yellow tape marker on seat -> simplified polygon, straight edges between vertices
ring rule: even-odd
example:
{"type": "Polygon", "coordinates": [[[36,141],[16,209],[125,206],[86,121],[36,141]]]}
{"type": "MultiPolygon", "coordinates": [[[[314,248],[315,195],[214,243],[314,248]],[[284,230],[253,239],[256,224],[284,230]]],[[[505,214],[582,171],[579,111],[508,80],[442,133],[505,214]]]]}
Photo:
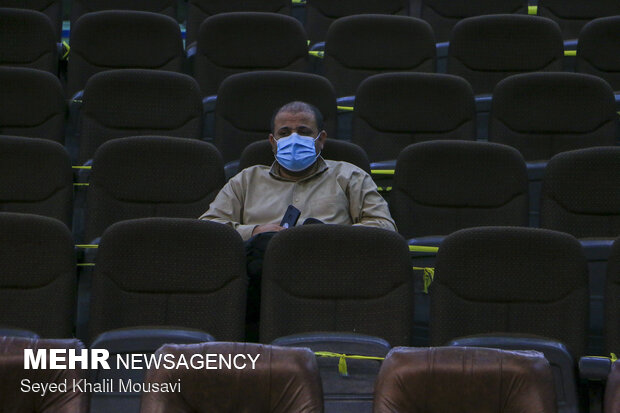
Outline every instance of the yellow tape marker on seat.
{"type": "Polygon", "coordinates": [[[610,353],[610,357],[602,356],[587,356],[588,358],[601,359],[610,360],[612,364],[618,359],[615,353],[610,353]]]}
{"type": "Polygon", "coordinates": [[[409,251],[412,252],[432,252],[437,253],[439,249],[439,247],[424,246],[410,245],[409,247],[409,251]]]}
{"type": "Polygon", "coordinates": [[[577,51],[575,50],[565,50],[564,52],[564,56],[567,57],[573,57],[577,56],[577,51]]]}
{"type": "Polygon", "coordinates": [[[62,41],[62,44],[65,50],[66,50],[64,54],[62,55],[61,59],[64,60],[68,60],[69,52],[70,54],[70,49],[71,49],[69,45],[66,41],[62,41]]]}
{"type": "Polygon", "coordinates": [[[350,112],[354,111],[354,107],[352,106],[337,106],[337,110],[343,111],[350,112]]]}
{"type": "Polygon", "coordinates": [[[382,361],[386,359],[383,357],[366,356],[354,355],[350,355],[338,353],[328,352],[315,352],[315,355],[319,357],[326,357],[339,358],[338,370],[341,376],[348,376],[348,371],[346,361],[346,359],[367,360],[375,360],[382,361]]]}
{"type": "Polygon", "coordinates": [[[528,14],[531,15],[537,15],[537,6],[528,6],[528,14]]]}
{"type": "Polygon", "coordinates": [[[308,54],[314,57],[321,58],[321,59],[324,58],[324,51],[309,51],[308,54]]]}
{"type": "Polygon", "coordinates": [[[98,244],[76,244],[75,247],[77,248],[90,249],[94,248],[98,248],[98,244]]]}
{"type": "Polygon", "coordinates": [[[75,183],[72,185],[77,186],[89,186],[89,183],[75,183]]]}
{"type": "Polygon", "coordinates": [[[92,169],[92,166],[72,166],[72,169],[81,169],[88,170],[92,169]]]}
{"type": "Polygon", "coordinates": [[[376,175],[394,175],[395,171],[396,170],[383,170],[380,169],[376,170],[371,170],[371,174],[376,175]]]}
{"type": "Polygon", "coordinates": [[[424,283],[424,287],[423,292],[428,295],[428,288],[432,283],[434,279],[434,268],[428,267],[412,267],[414,271],[415,270],[419,270],[424,271],[423,279],[424,283]]]}

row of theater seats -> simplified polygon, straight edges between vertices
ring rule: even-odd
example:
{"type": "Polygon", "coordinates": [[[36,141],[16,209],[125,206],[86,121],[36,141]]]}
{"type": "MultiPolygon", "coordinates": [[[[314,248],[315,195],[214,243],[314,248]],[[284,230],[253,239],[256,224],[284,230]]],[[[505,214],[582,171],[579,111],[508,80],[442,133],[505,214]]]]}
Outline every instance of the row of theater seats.
{"type": "MultiPolygon", "coordinates": [[[[447,41],[451,30],[456,23],[464,18],[487,14],[514,13],[523,13],[536,14],[553,19],[561,26],[564,39],[574,39],[585,24],[594,18],[615,15],[620,15],[620,6],[613,0],[598,0],[585,3],[579,0],[480,0],[458,4],[444,0],[386,0],[379,2],[373,1],[343,0],[335,4],[328,0],[307,0],[303,1],[279,0],[263,0],[236,3],[220,0],[162,0],[146,2],[138,0],[124,1],[102,0],[71,0],[70,22],[72,27],[82,14],[111,9],[138,10],[159,13],[175,19],[186,14],[187,38],[190,43],[194,40],[201,22],[213,15],[227,12],[246,11],[268,12],[294,16],[304,23],[310,39],[313,43],[322,41],[332,23],[340,18],[357,14],[407,15],[424,19],[433,27],[439,42],[447,41]]],[[[60,38],[63,17],[62,0],[34,0],[27,3],[15,0],[1,0],[0,7],[17,7],[33,9],[46,14],[50,21],[58,38],[60,38]]]]}
{"type": "MultiPolygon", "coordinates": [[[[580,238],[595,237],[615,237],[620,235],[618,188],[620,184],[620,147],[598,147],[560,153],[550,160],[541,183],[528,181],[526,164],[517,150],[506,145],[484,142],[442,140],[425,142],[408,146],[398,155],[391,188],[385,195],[400,233],[408,239],[421,243],[430,237],[444,236],[461,228],[488,225],[527,226],[540,217],[540,227],[566,232],[580,238]]],[[[214,146],[198,140],[152,136],[120,138],[107,142],[98,149],[90,167],[88,181],[75,183],[68,155],[59,144],[41,139],[0,136],[1,210],[44,215],[58,219],[74,230],[76,240],[89,242],[100,236],[107,227],[121,220],[153,216],[197,218],[205,211],[225,182],[225,171],[221,156],[214,146]]],[[[348,161],[370,173],[370,165],[363,149],[352,143],[328,140],[322,153],[326,159],[348,161]]],[[[270,166],[274,161],[271,146],[266,139],[247,146],[241,157],[240,168],[261,165],[270,166]]]]}
{"type": "Polygon", "coordinates": [[[209,109],[202,106],[198,83],[189,76],[172,72],[135,69],[111,70],[96,74],[87,83],[83,96],[70,106],[71,120],[66,122],[67,109],[59,81],[50,74],[27,68],[0,68],[0,83],[4,86],[0,99],[0,134],[47,138],[65,144],[75,162],[82,164],[92,158],[97,148],[106,141],[117,137],[152,134],[201,139],[213,142],[227,163],[238,159],[246,146],[269,135],[272,112],[285,103],[298,99],[313,104],[323,113],[328,137],[343,138],[342,129],[349,129],[352,142],[359,144],[367,152],[371,162],[395,160],[399,152],[409,144],[426,140],[443,139],[473,140],[481,135],[480,130],[488,129],[489,141],[515,146],[528,161],[546,160],[562,151],[592,146],[613,145],[618,123],[613,91],[605,81],[589,75],[570,73],[534,73],[509,76],[496,86],[486,122],[479,120],[482,112],[476,113],[476,102],[470,85],[461,78],[445,74],[393,73],[375,75],[363,81],[356,93],[355,108],[351,117],[339,116],[333,87],[328,80],[318,75],[281,71],[261,71],[232,75],[225,80],[219,89],[216,104],[209,109]]]}
{"type": "MultiPolygon", "coordinates": [[[[255,70],[287,70],[305,72],[314,67],[319,74],[324,74],[334,84],[337,96],[353,95],[362,80],[373,74],[388,72],[445,72],[463,77],[471,84],[476,94],[489,94],[501,79],[516,73],[539,71],[561,71],[563,67],[564,48],[561,31],[556,23],[544,17],[521,15],[492,15],[469,18],[460,22],[453,30],[448,51],[436,51],[434,34],[430,25],[422,20],[406,16],[356,15],[337,20],[328,31],[324,45],[324,62],[312,64],[309,58],[306,31],[295,18],[274,13],[241,12],[220,14],[203,21],[194,43],[188,45],[189,62],[187,63],[180,28],[170,17],[144,12],[111,10],[85,14],[72,27],[66,89],[69,98],[84,88],[88,79],[96,73],[113,68],[141,68],[193,73],[204,96],[215,95],[221,82],[231,74],[255,70]]],[[[54,33],[45,16],[35,11],[4,8],[0,10],[2,48],[0,64],[30,67],[58,74],[58,53],[54,33]]],[[[620,68],[614,57],[620,49],[620,15],[591,21],[582,31],[578,48],[576,66],[577,71],[596,75],[608,81],[615,90],[620,90],[618,72],[620,68]]]]}
{"type": "MultiPolygon", "coordinates": [[[[530,351],[511,351],[488,349],[440,347],[436,348],[414,348],[401,347],[390,350],[382,363],[376,379],[374,396],[361,411],[378,413],[423,411],[429,413],[456,411],[465,413],[518,411],[523,412],[556,413],[556,398],[550,366],[541,353],[530,351]]],[[[291,348],[253,344],[208,342],[186,345],[167,344],[157,350],[156,355],[174,360],[204,357],[206,353],[226,358],[239,356],[256,358],[255,368],[187,369],[167,370],[161,367],[150,367],[146,373],[145,386],[158,385],[162,383],[181,383],[180,389],[170,393],[148,392],[133,395],[136,400],[134,408],[126,411],[148,413],[169,412],[206,413],[258,411],[263,412],[287,412],[316,413],[333,411],[321,387],[324,376],[318,358],[306,348],[291,348]]],[[[2,337],[0,341],[0,371],[4,377],[0,399],[0,408],[16,413],[52,411],[60,413],[83,413],[96,411],[100,394],[84,392],[79,386],[80,380],[88,380],[88,374],[84,370],[68,369],[60,372],[45,370],[22,371],[24,349],[45,350],[83,350],[83,344],[76,340],[39,340],[2,337]],[[34,392],[20,392],[20,377],[26,377],[33,382],[70,383],[67,392],[59,395],[52,393],[42,396],[34,392]],[[25,407],[33,404],[42,408],[28,411],[25,407]]],[[[604,404],[604,413],[616,413],[620,407],[620,364],[616,362],[609,375],[604,404]]],[[[119,405],[110,404],[111,411],[118,411],[119,405]]]]}
{"type": "MultiPolygon", "coordinates": [[[[74,243],[67,228],[55,219],[26,214],[0,213],[0,257],[4,267],[0,279],[0,335],[30,335],[25,329],[45,337],[73,337],[77,311],[77,335],[94,348],[105,348],[116,354],[153,351],[163,343],[217,340],[238,341],[244,338],[247,285],[244,247],[240,236],[228,226],[204,221],[173,218],[150,218],[125,221],[112,225],[102,236],[93,272],[76,275],[74,243]]],[[[578,412],[576,360],[588,353],[590,297],[588,268],[581,244],[569,234],[543,229],[508,227],[482,227],[457,231],[441,243],[429,292],[429,336],[425,345],[459,345],[513,349],[534,349],[543,352],[552,366],[561,412],[578,412]]],[[[273,237],[265,256],[260,306],[260,342],[286,346],[306,346],[315,351],[383,357],[393,345],[411,345],[418,304],[407,241],[394,232],[374,228],[316,225],[289,229],[273,237]]],[[[617,327],[620,317],[620,240],[611,249],[604,287],[604,347],[600,355],[616,351],[620,345],[620,334],[617,327]]],[[[334,384],[325,391],[335,403],[354,393],[367,401],[373,382],[352,386],[333,373],[334,384]]],[[[373,377],[373,370],[360,361],[362,372],[373,377]]],[[[326,365],[337,366],[339,361],[330,358],[326,365]]]]}

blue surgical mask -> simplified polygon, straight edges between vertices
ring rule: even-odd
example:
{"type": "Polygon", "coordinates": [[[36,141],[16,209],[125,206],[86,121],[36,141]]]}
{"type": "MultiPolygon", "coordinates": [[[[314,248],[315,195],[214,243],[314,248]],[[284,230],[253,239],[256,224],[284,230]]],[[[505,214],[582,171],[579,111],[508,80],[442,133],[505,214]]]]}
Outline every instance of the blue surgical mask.
{"type": "Polygon", "coordinates": [[[279,164],[286,169],[293,172],[303,171],[312,165],[319,156],[316,152],[315,146],[315,142],[320,135],[315,138],[307,136],[301,136],[296,133],[290,135],[277,140],[277,149],[276,158],[279,164]]]}

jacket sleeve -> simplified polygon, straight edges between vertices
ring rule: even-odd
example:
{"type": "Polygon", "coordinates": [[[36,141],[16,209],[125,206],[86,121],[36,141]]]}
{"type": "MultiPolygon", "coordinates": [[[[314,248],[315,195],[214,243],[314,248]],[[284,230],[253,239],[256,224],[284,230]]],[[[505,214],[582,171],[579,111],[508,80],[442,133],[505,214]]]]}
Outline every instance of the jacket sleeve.
{"type": "Polygon", "coordinates": [[[241,236],[243,240],[247,240],[252,236],[252,232],[257,225],[252,225],[242,224],[243,218],[244,191],[240,180],[233,177],[220,191],[206,212],[199,217],[199,219],[222,223],[233,227],[241,236]]]}
{"type": "Polygon", "coordinates": [[[396,225],[390,214],[388,206],[386,201],[379,193],[375,184],[370,175],[363,171],[359,170],[353,174],[349,182],[349,193],[350,211],[353,222],[353,225],[359,225],[377,227],[393,231],[397,231],[396,225]]]}

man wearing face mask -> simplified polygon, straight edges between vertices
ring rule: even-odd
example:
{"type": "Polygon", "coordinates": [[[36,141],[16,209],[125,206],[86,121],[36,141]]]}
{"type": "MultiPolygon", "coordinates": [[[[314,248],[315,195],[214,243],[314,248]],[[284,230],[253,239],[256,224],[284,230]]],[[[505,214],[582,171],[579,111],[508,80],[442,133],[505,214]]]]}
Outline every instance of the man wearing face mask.
{"type": "Polygon", "coordinates": [[[258,165],[245,169],[229,180],[211,204],[209,209],[200,218],[230,225],[237,230],[245,242],[249,282],[246,312],[246,341],[257,341],[260,304],[260,285],[263,257],[268,243],[274,234],[284,229],[280,224],[289,206],[293,205],[301,212],[298,223],[314,223],[373,226],[393,231],[397,230],[386,203],[380,195],[371,177],[363,170],[346,162],[324,160],[320,155],[327,136],[323,126],[322,114],[315,107],[302,102],[291,102],[280,108],[272,118],[272,133],[268,136],[276,159],[270,167],[258,165]]]}
{"type": "Polygon", "coordinates": [[[328,224],[360,225],[377,227],[395,231],[396,227],[390,215],[387,204],[380,195],[371,177],[363,170],[349,163],[322,159],[320,154],[326,139],[322,116],[316,108],[304,102],[291,102],[281,107],[272,118],[272,133],[268,136],[276,159],[271,167],[260,165],[250,167],[237,174],[223,187],[208,209],[200,218],[230,225],[237,230],[244,240],[261,233],[282,231],[280,223],[289,205],[295,206],[301,213],[299,223],[313,221],[328,224]]]}

